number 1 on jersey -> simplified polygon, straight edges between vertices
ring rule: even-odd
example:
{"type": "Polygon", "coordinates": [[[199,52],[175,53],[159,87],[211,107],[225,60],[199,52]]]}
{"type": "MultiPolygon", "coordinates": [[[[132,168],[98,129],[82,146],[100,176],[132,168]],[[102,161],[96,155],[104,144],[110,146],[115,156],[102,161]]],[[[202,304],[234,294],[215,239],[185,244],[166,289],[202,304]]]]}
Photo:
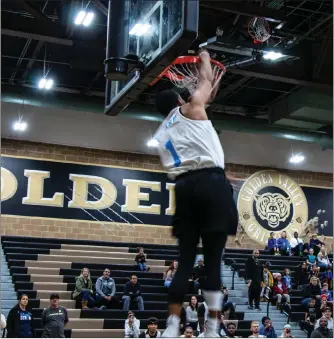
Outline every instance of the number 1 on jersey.
{"type": "Polygon", "coordinates": [[[174,167],[179,167],[181,165],[181,161],[180,158],[177,153],[173,145],[171,140],[168,140],[165,144],[165,148],[170,152],[173,158],[174,162],[174,167]]]}

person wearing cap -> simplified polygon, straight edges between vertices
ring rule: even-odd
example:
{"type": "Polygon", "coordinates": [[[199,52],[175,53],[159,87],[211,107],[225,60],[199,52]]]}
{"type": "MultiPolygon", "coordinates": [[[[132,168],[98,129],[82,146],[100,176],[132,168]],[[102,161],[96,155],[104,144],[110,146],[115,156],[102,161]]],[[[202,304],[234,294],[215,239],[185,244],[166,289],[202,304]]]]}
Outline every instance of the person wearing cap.
{"type": "Polygon", "coordinates": [[[311,334],[311,338],[333,338],[333,331],[327,327],[328,325],[328,321],[326,317],[324,316],[319,319],[319,327],[312,332],[311,334]]]}
{"type": "Polygon", "coordinates": [[[157,330],[158,326],[158,319],[154,317],[152,317],[148,319],[148,325],[147,323],[148,330],[143,332],[139,335],[139,338],[160,338],[161,336],[161,332],[157,330]]]}
{"type": "Polygon", "coordinates": [[[41,338],[65,338],[64,329],[65,326],[69,321],[67,309],[65,307],[59,306],[59,296],[56,292],[50,295],[50,306],[43,311],[41,316],[41,320],[44,330],[41,338]]]}
{"type": "Polygon", "coordinates": [[[278,338],[296,338],[292,335],[291,330],[291,326],[288,324],[286,324],[283,328],[283,330],[282,335],[278,338]]]}
{"type": "MultiPolygon", "coordinates": [[[[333,326],[332,309],[330,307],[326,307],[323,311],[321,315],[327,319],[327,328],[331,330],[333,330],[333,326]]],[[[318,319],[316,323],[314,328],[317,329],[320,325],[320,319],[318,319]]]]}
{"type": "Polygon", "coordinates": [[[133,312],[129,311],[128,313],[128,317],[125,321],[125,338],[138,338],[140,334],[140,320],[138,320],[133,312]]]}

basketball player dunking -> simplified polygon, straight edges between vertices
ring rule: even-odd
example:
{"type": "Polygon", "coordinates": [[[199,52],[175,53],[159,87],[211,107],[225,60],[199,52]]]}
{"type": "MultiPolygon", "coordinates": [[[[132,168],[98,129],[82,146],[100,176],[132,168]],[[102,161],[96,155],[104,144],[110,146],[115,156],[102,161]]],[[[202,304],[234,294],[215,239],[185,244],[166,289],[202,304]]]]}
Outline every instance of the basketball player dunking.
{"type": "Polygon", "coordinates": [[[179,241],[179,265],[169,290],[169,316],[163,337],[179,337],[181,307],[188,287],[188,280],[191,275],[199,241],[202,237],[204,258],[207,270],[207,277],[206,286],[203,286],[203,294],[208,307],[207,328],[204,337],[219,337],[218,330],[223,297],[220,291],[221,283],[221,266],[222,254],[228,234],[235,234],[237,226],[238,215],[233,198],[232,188],[224,173],[224,154],[217,134],[206,114],[205,106],[212,98],[213,89],[212,84],[214,79],[209,54],[203,50],[199,55],[201,61],[198,74],[198,85],[189,103],[185,103],[176,92],[169,90],[164,91],[158,94],[156,100],[156,107],[161,114],[168,115],[155,134],[155,138],[159,143],[158,148],[162,163],[168,172],[168,176],[176,182],[175,188],[176,210],[173,219],[173,234],[179,241]]]}

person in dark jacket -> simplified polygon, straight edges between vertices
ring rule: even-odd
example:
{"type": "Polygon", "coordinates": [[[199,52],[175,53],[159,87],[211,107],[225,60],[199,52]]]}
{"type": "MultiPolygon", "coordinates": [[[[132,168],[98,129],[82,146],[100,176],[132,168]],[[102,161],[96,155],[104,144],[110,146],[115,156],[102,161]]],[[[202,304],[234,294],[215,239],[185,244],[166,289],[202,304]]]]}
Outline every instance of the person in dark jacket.
{"type": "Polygon", "coordinates": [[[141,286],[137,281],[137,277],[136,275],[132,275],[130,281],[125,284],[124,290],[123,301],[124,301],[123,308],[124,311],[128,311],[130,306],[130,302],[132,301],[136,301],[137,302],[139,311],[144,311],[144,303],[143,299],[141,295],[141,286]]]}
{"type": "Polygon", "coordinates": [[[94,302],[92,286],[92,281],[90,277],[90,273],[88,268],[83,268],[81,272],[80,276],[76,277],[76,282],[75,289],[73,293],[73,299],[82,303],[81,304],[82,309],[87,309],[88,307],[92,307],[94,306],[94,302]]]}
{"type": "Polygon", "coordinates": [[[246,274],[246,279],[248,280],[249,294],[249,303],[248,308],[253,310],[253,302],[254,300],[256,310],[261,310],[260,305],[260,301],[261,285],[263,278],[263,267],[258,259],[259,255],[259,250],[254,250],[252,256],[253,257],[248,258],[246,262],[245,272],[246,274]]]}
{"type": "Polygon", "coordinates": [[[305,307],[308,304],[312,297],[316,298],[318,304],[320,304],[321,289],[319,284],[318,282],[318,278],[316,277],[312,277],[311,280],[310,284],[307,285],[304,290],[304,300],[303,298],[302,303],[305,307]]]}
{"type": "Polygon", "coordinates": [[[327,318],[323,316],[323,317],[320,318],[319,323],[319,327],[312,332],[311,334],[311,338],[333,338],[333,331],[327,328],[328,321],[327,318]]]}
{"type": "Polygon", "coordinates": [[[147,259],[146,261],[146,256],[142,247],[138,247],[137,250],[138,250],[138,254],[136,255],[135,260],[137,264],[138,268],[140,271],[144,271],[149,272],[151,268],[146,265],[147,259]]]}
{"type": "Polygon", "coordinates": [[[19,303],[10,310],[8,315],[7,322],[7,338],[30,338],[35,337],[35,332],[33,324],[33,318],[32,314],[28,310],[28,297],[26,294],[22,294],[19,299],[19,303]]]}

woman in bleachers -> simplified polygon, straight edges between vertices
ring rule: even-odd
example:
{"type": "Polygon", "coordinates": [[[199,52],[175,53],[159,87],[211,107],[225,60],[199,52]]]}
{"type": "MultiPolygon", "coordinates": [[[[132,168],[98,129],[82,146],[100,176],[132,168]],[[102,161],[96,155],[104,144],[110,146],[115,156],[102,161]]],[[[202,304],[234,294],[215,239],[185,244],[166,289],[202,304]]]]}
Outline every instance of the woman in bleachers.
{"type": "Polygon", "coordinates": [[[139,271],[144,271],[149,272],[151,268],[146,265],[146,256],[142,247],[138,247],[137,250],[138,250],[138,254],[136,255],[135,260],[137,263],[137,264],[139,271]]]}
{"type": "Polygon", "coordinates": [[[308,284],[309,282],[309,275],[307,262],[303,262],[302,264],[298,266],[296,273],[296,277],[298,286],[303,286],[308,284]]]}
{"type": "Polygon", "coordinates": [[[90,277],[90,273],[88,268],[82,268],[80,276],[76,277],[76,282],[75,289],[73,293],[73,299],[77,301],[79,304],[81,301],[81,307],[82,309],[86,309],[89,307],[93,307],[94,303],[92,281],[90,277]]]}
{"type": "Polygon", "coordinates": [[[189,304],[186,309],[186,325],[192,327],[193,330],[195,334],[197,333],[198,323],[198,301],[196,296],[191,296],[189,304]]]}
{"type": "Polygon", "coordinates": [[[290,296],[287,288],[283,282],[282,283],[282,278],[281,274],[277,273],[275,277],[274,285],[272,289],[274,298],[277,298],[277,304],[276,302],[277,309],[279,309],[282,301],[283,296],[285,298],[287,303],[290,303],[290,296]]]}
{"type": "Polygon", "coordinates": [[[128,313],[128,317],[125,321],[125,334],[124,338],[139,338],[140,332],[140,320],[137,319],[132,311],[129,311],[128,313]]]}
{"type": "Polygon", "coordinates": [[[282,233],[281,231],[281,236],[277,241],[277,246],[281,255],[290,255],[291,247],[289,242],[287,238],[287,236],[285,231],[283,231],[282,233]]]}
{"type": "Polygon", "coordinates": [[[277,246],[277,239],[275,237],[275,233],[273,232],[271,232],[267,242],[267,248],[270,252],[272,254],[276,255],[280,255],[279,250],[277,246]]]}
{"type": "Polygon", "coordinates": [[[164,286],[168,288],[169,288],[176,272],[178,267],[178,262],[174,260],[170,266],[167,270],[165,274],[165,279],[164,286]]]}
{"type": "Polygon", "coordinates": [[[326,249],[324,246],[322,246],[319,253],[318,254],[317,258],[318,266],[321,268],[325,268],[332,267],[332,265],[327,254],[326,249]]]}
{"type": "Polygon", "coordinates": [[[35,337],[35,333],[34,324],[32,313],[28,309],[28,297],[26,294],[22,294],[20,297],[19,303],[10,310],[8,315],[7,322],[7,338],[31,338],[35,337]]]}

